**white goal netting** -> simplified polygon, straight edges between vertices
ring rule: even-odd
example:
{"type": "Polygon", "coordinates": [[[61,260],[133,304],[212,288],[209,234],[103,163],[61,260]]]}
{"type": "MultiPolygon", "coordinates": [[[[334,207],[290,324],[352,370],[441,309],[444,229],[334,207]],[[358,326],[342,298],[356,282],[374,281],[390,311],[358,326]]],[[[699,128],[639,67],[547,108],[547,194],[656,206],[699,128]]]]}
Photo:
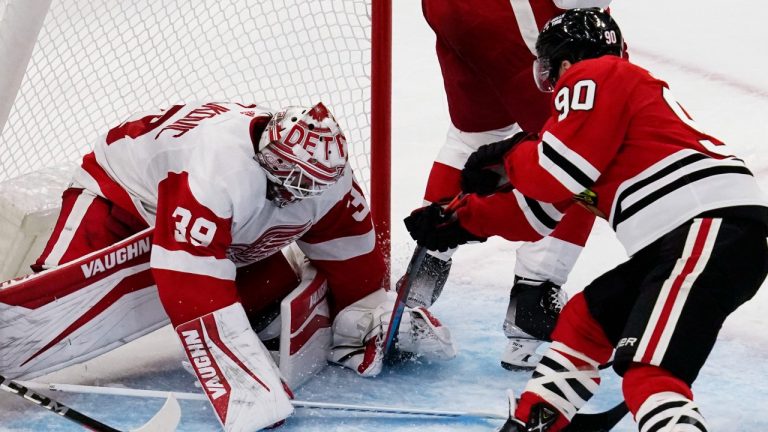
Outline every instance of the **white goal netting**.
{"type": "MultiPolygon", "coordinates": [[[[190,100],[227,100],[262,103],[275,108],[287,105],[310,105],[322,99],[332,110],[345,130],[353,155],[353,162],[358,178],[370,192],[369,158],[371,95],[371,0],[53,0],[0,140],[0,182],[41,168],[78,161],[98,135],[134,113],[190,100]]],[[[10,2],[31,0],[0,0],[0,14],[10,2]]]]}

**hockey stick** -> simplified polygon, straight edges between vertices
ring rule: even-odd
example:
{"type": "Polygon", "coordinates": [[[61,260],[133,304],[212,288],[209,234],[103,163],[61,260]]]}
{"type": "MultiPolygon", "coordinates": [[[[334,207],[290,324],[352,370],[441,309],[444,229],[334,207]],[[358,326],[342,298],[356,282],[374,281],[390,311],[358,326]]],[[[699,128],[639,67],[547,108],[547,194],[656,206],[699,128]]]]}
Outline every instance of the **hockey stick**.
{"type": "MultiPolygon", "coordinates": [[[[407,267],[405,275],[397,284],[397,298],[390,319],[385,338],[384,349],[384,356],[387,357],[392,355],[393,350],[401,321],[406,305],[406,301],[412,286],[413,280],[425,260],[428,249],[417,244],[413,255],[407,267]]],[[[458,193],[446,207],[444,211],[445,215],[450,215],[459,207],[464,203],[465,193],[458,193]]]]}
{"type": "Polygon", "coordinates": [[[417,245],[414,254],[409,263],[404,278],[398,281],[397,294],[396,301],[390,319],[385,338],[384,349],[384,356],[390,356],[394,347],[401,320],[406,306],[406,302],[412,285],[413,278],[421,267],[426,257],[428,251],[425,247],[417,245]]]}
{"type": "MultiPolygon", "coordinates": [[[[469,417],[489,419],[506,419],[508,415],[499,413],[480,411],[457,411],[424,409],[405,407],[364,405],[292,400],[290,402],[297,408],[343,411],[364,412],[383,414],[393,414],[440,417],[469,417]]],[[[169,392],[163,391],[110,387],[49,383],[51,384],[29,383],[25,382],[26,386],[53,391],[84,393],[121,396],[160,398],[168,396],[169,392]]],[[[209,400],[204,394],[184,392],[170,392],[176,399],[205,401],[209,400]]]]}
{"type": "Polygon", "coordinates": [[[568,426],[563,429],[563,432],[607,432],[614,428],[624,417],[630,411],[623,400],[611,409],[599,413],[591,414],[583,414],[577,413],[568,426]]]}
{"type": "MultiPolygon", "coordinates": [[[[28,387],[18,382],[10,381],[0,374],[0,389],[23,398],[88,429],[95,432],[120,432],[120,431],[52,399],[34,392],[28,387]]],[[[139,428],[130,430],[132,432],[165,432],[174,431],[179,423],[181,414],[179,405],[173,394],[165,393],[166,402],[163,406],[149,421],[139,428]]]]}
{"type": "MultiPolygon", "coordinates": [[[[393,414],[447,418],[475,418],[497,420],[504,420],[508,418],[508,414],[483,411],[458,411],[425,409],[409,407],[381,406],[292,400],[291,403],[298,408],[374,413],[379,414],[393,414]]],[[[57,391],[135,397],[163,398],[168,396],[169,392],[152,390],[64,384],[57,384],[23,383],[30,387],[57,391]]],[[[572,432],[600,432],[610,430],[624,415],[614,420],[617,407],[605,412],[589,414],[576,414],[572,421],[573,426],[566,430],[572,432]]],[[[183,400],[189,400],[208,401],[204,394],[184,392],[170,392],[176,399],[183,400]]]]}

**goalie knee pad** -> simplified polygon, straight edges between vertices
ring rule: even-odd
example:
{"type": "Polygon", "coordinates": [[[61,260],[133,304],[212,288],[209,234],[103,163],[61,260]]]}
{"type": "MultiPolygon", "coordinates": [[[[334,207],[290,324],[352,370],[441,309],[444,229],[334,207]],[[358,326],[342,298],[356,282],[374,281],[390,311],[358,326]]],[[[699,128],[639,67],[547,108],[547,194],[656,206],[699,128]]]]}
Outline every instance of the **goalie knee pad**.
{"type": "Polygon", "coordinates": [[[662,392],[650,396],[641,406],[636,416],[639,432],[707,432],[709,429],[696,404],[691,400],[680,394],[672,392],[662,392]]]}

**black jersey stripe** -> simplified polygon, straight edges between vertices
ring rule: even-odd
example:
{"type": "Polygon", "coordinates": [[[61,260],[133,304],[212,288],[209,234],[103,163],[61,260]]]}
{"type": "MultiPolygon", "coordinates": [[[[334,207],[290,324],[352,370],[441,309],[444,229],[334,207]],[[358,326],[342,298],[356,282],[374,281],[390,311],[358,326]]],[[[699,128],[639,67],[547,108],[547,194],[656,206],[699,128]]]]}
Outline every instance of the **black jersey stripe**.
{"type": "Polygon", "coordinates": [[[559,221],[554,219],[545,211],[541,205],[541,203],[528,197],[524,197],[527,204],[534,216],[545,226],[551,230],[554,230],[559,221]]]}
{"type": "Polygon", "coordinates": [[[620,209],[621,202],[630,195],[644,187],[652,183],[657,181],[666,176],[681,168],[704,159],[709,159],[707,155],[700,153],[695,153],[674,162],[645,179],[644,179],[633,184],[621,192],[616,199],[617,204],[616,208],[620,209]]]}
{"type": "Polygon", "coordinates": [[[581,185],[586,189],[590,188],[595,181],[565,157],[559,153],[550,145],[545,141],[541,141],[542,149],[542,153],[556,165],[560,168],[575,181],[581,185]]]}
{"type": "Polygon", "coordinates": [[[709,177],[725,174],[740,174],[753,176],[750,170],[745,167],[733,166],[715,166],[690,173],[660,188],[644,197],[625,209],[621,209],[618,202],[617,204],[612,225],[614,231],[623,222],[662,197],[684,186],[709,177]]]}

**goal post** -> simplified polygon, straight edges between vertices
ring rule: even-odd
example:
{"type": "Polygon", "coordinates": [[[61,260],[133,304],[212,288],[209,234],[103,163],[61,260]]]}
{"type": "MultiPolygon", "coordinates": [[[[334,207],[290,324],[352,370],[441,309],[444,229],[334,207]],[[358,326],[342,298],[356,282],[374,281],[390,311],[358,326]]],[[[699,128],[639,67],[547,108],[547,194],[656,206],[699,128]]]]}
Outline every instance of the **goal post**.
{"type": "MultiPolygon", "coordinates": [[[[66,180],[57,180],[51,175],[77,163],[98,135],[123,120],[130,114],[192,100],[229,100],[258,103],[277,108],[288,105],[311,105],[321,100],[330,107],[346,132],[351,151],[351,163],[370,201],[381,245],[389,253],[390,187],[391,0],[131,0],[0,0],[0,50],[12,49],[19,57],[0,56],[0,254],[20,253],[9,249],[7,233],[16,229],[16,244],[38,243],[48,237],[46,232],[26,232],[45,223],[24,223],[29,213],[39,209],[50,219],[51,206],[57,206],[66,180]],[[13,190],[12,197],[4,199],[3,190],[13,190]],[[28,185],[28,194],[19,189],[19,184],[28,185]],[[37,184],[39,176],[48,183],[37,184]],[[41,170],[49,175],[38,176],[41,170]]],[[[8,269],[0,265],[0,277],[9,278],[8,269]]]]}

